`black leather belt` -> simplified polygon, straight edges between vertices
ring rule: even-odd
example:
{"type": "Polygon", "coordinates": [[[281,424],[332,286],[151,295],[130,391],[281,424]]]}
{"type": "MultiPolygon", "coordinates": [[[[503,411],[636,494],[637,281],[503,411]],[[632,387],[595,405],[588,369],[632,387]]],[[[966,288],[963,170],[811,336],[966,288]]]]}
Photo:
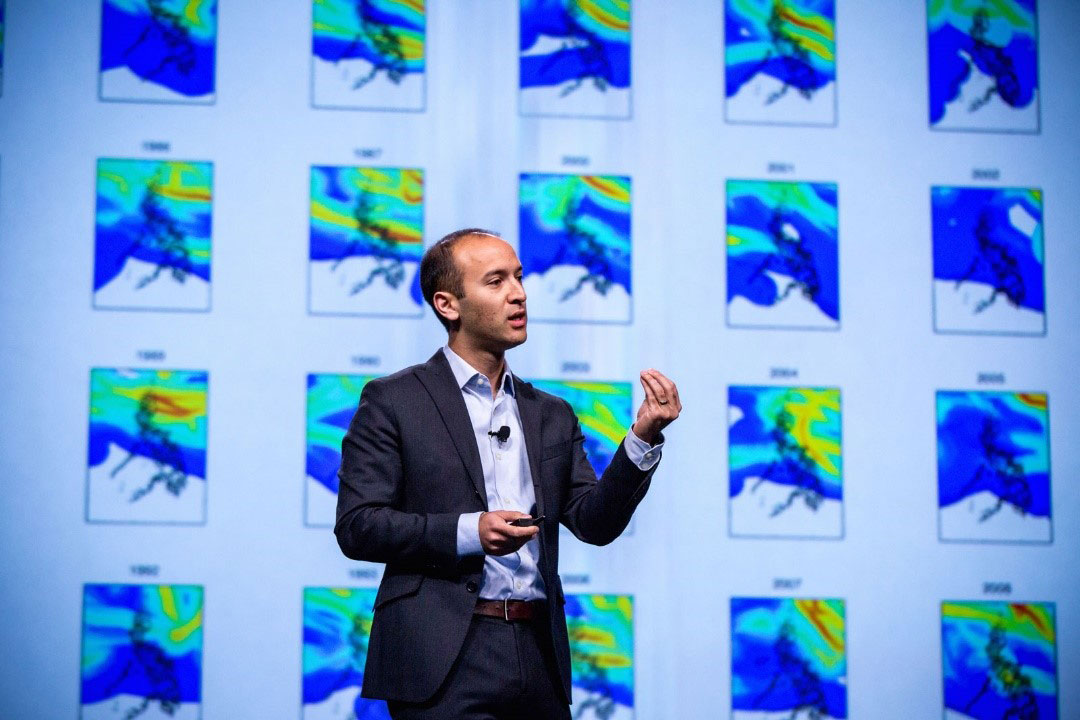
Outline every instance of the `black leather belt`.
{"type": "Polygon", "coordinates": [[[515,600],[511,599],[503,600],[489,600],[479,599],[476,604],[473,614],[499,618],[506,621],[529,620],[543,616],[545,602],[541,600],[531,601],[515,600]]]}

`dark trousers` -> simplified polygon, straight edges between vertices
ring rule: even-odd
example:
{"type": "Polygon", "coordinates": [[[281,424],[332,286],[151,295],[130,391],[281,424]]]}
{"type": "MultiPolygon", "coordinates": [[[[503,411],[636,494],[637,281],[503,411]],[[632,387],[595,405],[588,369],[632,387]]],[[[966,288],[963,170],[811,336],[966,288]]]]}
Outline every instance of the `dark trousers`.
{"type": "Polygon", "coordinates": [[[421,703],[387,702],[393,720],[557,720],[570,718],[569,707],[560,688],[557,671],[544,620],[508,622],[499,618],[474,616],[460,653],[442,686],[432,699],[421,703]]]}

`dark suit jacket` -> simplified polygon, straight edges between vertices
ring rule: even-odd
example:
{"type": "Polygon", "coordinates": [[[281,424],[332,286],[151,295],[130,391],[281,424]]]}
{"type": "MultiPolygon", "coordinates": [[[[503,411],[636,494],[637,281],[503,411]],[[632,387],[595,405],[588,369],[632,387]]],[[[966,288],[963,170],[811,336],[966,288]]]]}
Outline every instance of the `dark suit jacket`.
{"type": "MultiPolygon", "coordinates": [[[[471,620],[482,577],[484,555],[457,558],[456,547],[458,515],[488,509],[478,445],[463,397],[441,349],[427,362],[367,383],[343,443],[335,533],[343,553],[351,559],[387,563],[377,595],[362,690],[362,696],[416,702],[426,700],[438,690],[459,652],[471,620]]],[[[581,429],[569,404],[514,377],[516,395],[539,515],[546,516],[539,535],[541,546],[539,569],[547,590],[551,636],[567,701],[570,697],[570,660],[562,585],[557,572],[560,522],[585,542],[603,546],[620,535],[648,487],[653,470],[644,473],[629,460],[621,444],[599,482],[586,457],[581,429]]]]}

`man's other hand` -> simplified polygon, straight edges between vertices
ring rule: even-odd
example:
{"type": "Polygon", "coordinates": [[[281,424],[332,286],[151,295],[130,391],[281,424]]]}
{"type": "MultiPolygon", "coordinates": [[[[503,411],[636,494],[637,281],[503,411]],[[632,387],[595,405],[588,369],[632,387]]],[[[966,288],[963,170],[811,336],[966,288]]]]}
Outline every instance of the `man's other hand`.
{"type": "Polygon", "coordinates": [[[479,536],[484,552],[491,555],[501,556],[515,552],[539,533],[539,527],[518,527],[509,525],[508,521],[520,518],[526,518],[531,516],[517,511],[501,510],[483,512],[479,519],[479,536]]]}
{"type": "Polygon", "coordinates": [[[672,381],[656,370],[650,369],[640,372],[640,380],[645,392],[645,399],[639,409],[632,430],[637,437],[651,445],[658,441],[660,432],[680,415],[682,407],[677,388],[672,381]]]}

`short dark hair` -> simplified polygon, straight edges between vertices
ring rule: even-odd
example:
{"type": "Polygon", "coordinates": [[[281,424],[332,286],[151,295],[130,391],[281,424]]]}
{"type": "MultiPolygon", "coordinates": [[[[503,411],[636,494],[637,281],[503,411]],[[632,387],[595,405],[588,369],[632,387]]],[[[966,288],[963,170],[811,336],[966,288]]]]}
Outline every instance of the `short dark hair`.
{"type": "Polygon", "coordinates": [[[425,300],[431,307],[440,322],[449,333],[457,328],[457,321],[451,321],[442,316],[435,308],[433,298],[436,292],[448,292],[458,298],[464,298],[463,274],[454,261],[453,250],[457,242],[463,238],[473,235],[484,235],[501,237],[498,233],[478,228],[467,228],[447,234],[426,250],[422,258],[419,271],[421,291],[425,300]]]}

